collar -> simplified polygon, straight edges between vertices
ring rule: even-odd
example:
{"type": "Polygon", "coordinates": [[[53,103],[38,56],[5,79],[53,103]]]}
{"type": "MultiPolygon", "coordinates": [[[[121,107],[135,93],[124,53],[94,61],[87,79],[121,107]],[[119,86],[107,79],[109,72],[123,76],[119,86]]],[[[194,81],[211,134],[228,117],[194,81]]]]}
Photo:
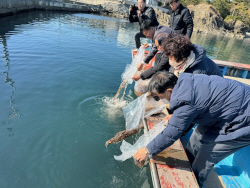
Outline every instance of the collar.
{"type": "Polygon", "coordinates": [[[145,11],[149,8],[145,6],[144,11],[143,9],[142,14],[146,12],[145,11]]]}
{"type": "Polygon", "coordinates": [[[181,64],[177,67],[174,68],[174,72],[178,71],[180,73],[185,71],[195,60],[195,55],[193,51],[192,50],[190,54],[188,58],[187,56],[187,59],[181,64]]]}
{"type": "Polygon", "coordinates": [[[180,14],[183,8],[183,5],[181,3],[178,8],[177,8],[175,12],[174,10],[174,13],[175,15],[180,14]]]}
{"type": "Polygon", "coordinates": [[[183,63],[176,67],[174,67],[174,71],[176,71],[182,69],[186,62],[186,59],[183,63]]]}

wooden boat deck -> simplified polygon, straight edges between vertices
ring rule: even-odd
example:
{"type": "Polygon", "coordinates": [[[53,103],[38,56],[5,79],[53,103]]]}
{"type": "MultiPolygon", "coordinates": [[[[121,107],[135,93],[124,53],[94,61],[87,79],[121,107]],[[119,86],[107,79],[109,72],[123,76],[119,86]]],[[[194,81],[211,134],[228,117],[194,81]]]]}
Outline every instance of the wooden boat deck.
{"type": "MultiPolygon", "coordinates": [[[[156,166],[158,178],[160,185],[161,188],[170,188],[174,187],[185,188],[199,188],[195,177],[191,168],[190,164],[180,140],[177,140],[173,145],[164,150],[160,153],[152,158],[154,159],[150,161],[156,165],[156,166]]],[[[147,117],[147,121],[148,129],[150,129],[155,125],[159,123],[166,115],[167,114],[160,113],[162,114],[155,115],[148,118],[147,117]]]]}

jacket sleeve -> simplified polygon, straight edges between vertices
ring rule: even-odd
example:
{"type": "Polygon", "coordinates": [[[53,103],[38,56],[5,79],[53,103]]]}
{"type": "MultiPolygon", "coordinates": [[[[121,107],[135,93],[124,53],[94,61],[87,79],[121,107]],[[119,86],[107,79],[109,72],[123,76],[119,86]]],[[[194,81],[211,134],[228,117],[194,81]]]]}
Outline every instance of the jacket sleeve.
{"type": "Polygon", "coordinates": [[[149,7],[146,11],[142,16],[139,16],[140,23],[142,23],[143,20],[147,19],[154,20],[156,17],[155,12],[153,8],[149,7]]]}
{"type": "Polygon", "coordinates": [[[197,110],[191,105],[186,104],[177,108],[174,112],[169,122],[167,127],[163,130],[163,132],[158,135],[146,146],[148,150],[151,155],[156,155],[168,147],[172,145],[175,141],[179,139],[184,132],[188,129],[193,120],[197,115],[197,110]]]}
{"type": "Polygon", "coordinates": [[[191,37],[193,30],[193,20],[191,15],[188,9],[187,8],[184,14],[183,20],[187,27],[187,31],[186,36],[190,38],[191,38],[191,37]]]}
{"type": "Polygon", "coordinates": [[[155,44],[153,43],[151,50],[143,60],[144,62],[148,64],[149,62],[155,55],[158,51],[158,50],[155,44]]]}
{"type": "Polygon", "coordinates": [[[129,14],[129,21],[132,22],[139,22],[138,16],[136,15],[129,14]]]}
{"type": "Polygon", "coordinates": [[[142,73],[140,75],[141,79],[143,80],[151,78],[156,72],[164,70],[168,67],[170,67],[168,58],[163,54],[162,53],[159,62],[155,62],[155,65],[152,67],[148,69],[142,73]]]}

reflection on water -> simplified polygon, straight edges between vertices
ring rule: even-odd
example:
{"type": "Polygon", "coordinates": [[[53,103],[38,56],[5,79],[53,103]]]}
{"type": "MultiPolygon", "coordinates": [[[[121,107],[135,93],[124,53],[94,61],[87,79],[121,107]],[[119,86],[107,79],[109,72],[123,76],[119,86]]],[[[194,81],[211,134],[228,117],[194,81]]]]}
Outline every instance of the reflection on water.
{"type": "MultiPolygon", "coordinates": [[[[141,169],[134,165],[133,158],[121,163],[113,159],[113,155],[120,155],[120,143],[111,145],[108,149],[104,146],[105,142],[119,131],[124,130],[125,124],[121,108],[109,108],[104,99],[112,99],[121,83],[121,75],[126,65],[131,62],[131,50],[134,46],[134,34],[140,29],[137,23],[130,23],[126,20],[122,20],[95,15],[52,12],[48,11],[35,11],[7,17],[0,18],[0,39],[1,47],[0,54],[2,58],[0,62],[0,90],[1,94],[0,103],[0,140],[1,144],[0,167],[0,187],[16,188],[33,187],[58,187],[62,188],[75,187],[152,187],[149,166],[141,169]]],[[[201,35],[194,35],[192,41],[205,47],[209,56],[219,59],[247,63],[250,56],[249,42],[245,40],[231,39],[217,36],[201,35]]],[[[133,100],[134,94],[126,92],[125,102],[133,100]]],[[[131,91],[132,87],[130,85],[127,91],[131,91]]]]}
{"type": "Polygon", "coordinates": [[[3,50],[2,51],[4,55],[3,58],[2,56],[4,62],[6,62],[7,63],[3,66],[7,68],[6,69],[3,73],[5,76],[5,78],[4,83],[8,84],[12,87],[9,99],[10,110],[9,112],[8,119],[4,120],[2,120],[2,124],[7,126],[7,131],[8,129],[10,133],[9,136],[13,136],[14,134],[12,131],[12,125],[11,127],[10,122],[13,118],[17,117],[18,119],[20,116],[19,112],[18,111],[15,107],[14,102],[14,92],[16,89],[16,87],[14,85],[14,81],[9,77],[10,65],[10,61],[7,47],[7,43],[6,38],[4,35],[0,35],[0,42],[1,42],[3,46],[3,50]]]}
{"type": "Polygon", "coordinates": [[[250,39],[240,39],[227,37],[220,35],[211,35],[193,34],[192,39],[192,43],[197,44],[198,44],[204,47],[207,51],[208,56],[211,58],[228,61],[235,62],[239,63],[250,64],[249,57],[250,59],[250,39]]]}

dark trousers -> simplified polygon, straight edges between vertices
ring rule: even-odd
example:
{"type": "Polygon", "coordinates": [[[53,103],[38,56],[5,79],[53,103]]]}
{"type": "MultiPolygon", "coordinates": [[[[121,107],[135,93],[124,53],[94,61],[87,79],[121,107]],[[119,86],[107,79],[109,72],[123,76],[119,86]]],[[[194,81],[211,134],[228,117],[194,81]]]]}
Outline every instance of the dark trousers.
{"type": "Polygon", "coordinates": [[[242,137],[232,140],[217,142],[212,141],[214,140],[208,141],[203,139],[203,134],[205,133],[206,129],[204,129],[204,126],[198,125],[194,130],[191,136],[187,146],[186,151],[187,155],[192,166],[193,171],[196,177],[198,183],[200,187],[202,187],[208,175],[211,171],[214,165],[228,156],[242,148],[247,146],[250,145],[250,135],[242,137]]]}
{"type": "Polygon", "coordinates": [[[135,34],[135,38],[136,48],[138,48],[139,49],[141,45],[140,38],[146,38],[146,37],[143,33],[139,32],[135,34]]]}

